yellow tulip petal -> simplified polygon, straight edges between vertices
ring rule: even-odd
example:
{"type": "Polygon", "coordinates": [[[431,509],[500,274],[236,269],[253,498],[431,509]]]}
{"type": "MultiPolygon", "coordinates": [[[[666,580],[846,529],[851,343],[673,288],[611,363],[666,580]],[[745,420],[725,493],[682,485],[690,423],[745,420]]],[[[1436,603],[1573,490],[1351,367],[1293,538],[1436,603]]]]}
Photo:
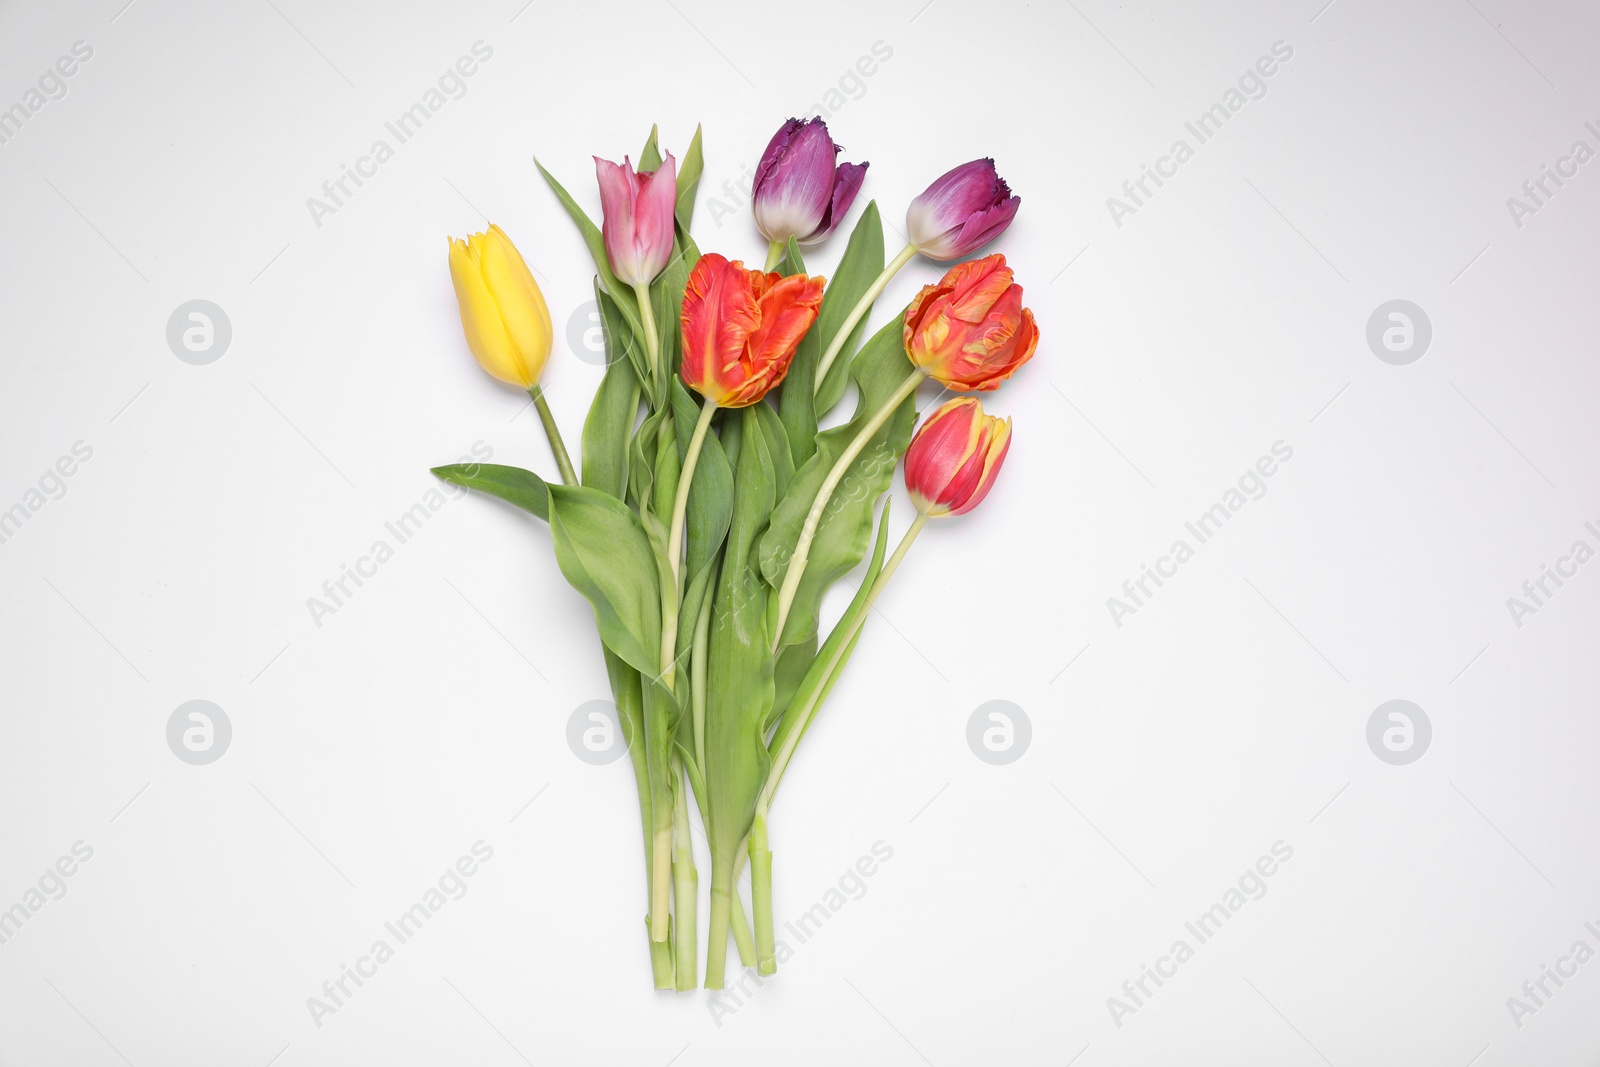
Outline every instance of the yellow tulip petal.
{"type": "Polygon", "coordinates": [[[461,314],[463,329],[471,351],[484,370],[497,379],[527,389],[532,383],[502,321],[497,305],[484,281],[477,255],[481,247],[473,247],[480,235],[475,235],[466,243],[452,240],[449,259],[451,274],[461,314]]]}
{"type": "Polygon", "coordinates": [[[492,225],[483,243],[480,259],[482,276],[497,306],[506,331],[519,354],[530,385],[538,380],[549,356],[552,344],[552,324],[544,298],[530,270],[513,244],[499,227],[492,225]]]}

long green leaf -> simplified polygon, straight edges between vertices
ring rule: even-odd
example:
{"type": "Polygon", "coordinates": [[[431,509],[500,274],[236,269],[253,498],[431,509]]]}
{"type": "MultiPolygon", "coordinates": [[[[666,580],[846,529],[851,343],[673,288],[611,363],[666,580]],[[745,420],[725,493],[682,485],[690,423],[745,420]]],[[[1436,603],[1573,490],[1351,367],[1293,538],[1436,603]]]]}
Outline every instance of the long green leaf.
{"type": "MultiPolygon", "coordinates": [[[[914,397],[907,397],[864,447],[845,473],[824,511],[780,643],[788,644],[806,640],[817,632],[819,603],[828,586],[860,561],[870,538],[874,503],[890,484],[898,460],[908,445],[914,414],[914,397]]],[[[776,588],[780,587],[806,517],[828,472],[856,435],[913,371],[904,353],[900,323],[892,320],[870,340],[852,363],[852,372],[862,399],[851,421],[817,434],[817,452],[796,472],[788,491],[773,512],[770,526],[761,539],[759,554],[762,576],[776,588]]]]}
{"type": "Polygon", "coordinates": [[[698,185],[704,169],[701,126],[697,124],[696,131],[684,156],[678,167],[677,186],[677,197],[675,211],[678,226],[685,235],[691,227],[698,185]]]}
{"type": "Polygon", "coordinates": [[[735,483],[734,511],[712,616],[707,683],[706,782],[713,815],[711,834],[714,850],[731,857],[750,827],[755,800],[765,780],[769,762],[762,729],[774,700],[774,665],[767,622],[769,594],[756,570],[753,548],[774,503],[773,470],[763,435],[747,410],[735,483]]]}
{"type": "MultiPolygon", "coordinates": [[[[829,279],[817,321],[801,342],[779,395],[780,411],[795,462],[802,465],[814,453],[819,414],[831,409],[842,394],[849,360],[836,359],[821,397],[816,396],[815,373],[822,351],[884,266],[882,226],[875,201],[868,205],[851,234],[847,248],[833,276],[829,279]],[[830,387],[837,377],[837,388],[830,387]]],[[[864,314],[844,350],[852,352],[869,316],[864,314]]]]}
{"type": "Polygon", "coordinates": [[[589,251],[605,290],[612,296],[635,337],[643,337],[636,301],[630,287],[623,285],[611,270],[605,248],[603,233],[557,180],[535,159],[536,166],[578,229],[589,251]]]}
{"type": "Polygon", "coordinates": [[[513,466],[480,464],[455,464],[432,468],[431,472],[444,481],[489,493],[513,504],[544,520],[549,521],[548,485],[542,478],[533,472],[513,466]]]}
{"type": "MultiPolygon", "coordinates": [[[[831,289],[836,289],[831,304],[825,295],[816,332],[822,345],[826,346],[832,341],[849,313],[885,267],[882,223],[875,201],[868,204],[852,233],[846,252],[832,280],[831,289]]],[[[815,410],[819,419],[833,408],[843,395],[849,376],[846,369],[866,330],[871,314],[871,308],[856,324],[817,392],[815,410]]]]}
{"type": "Polygon", "coordinates": [[[624,503],[595,488],[550,485],[550,522],[557,561],[568,582],[591,602],[603,643],[630,665],[650,678],[659,673],[661,607],[656,554],[638,518],[624,503]]]}
{"type": "Polygon", "coordinates": [[[602,329],[608,363],[584,425],[582,439],[582,483],[620,499],[625,499],[628,485],[629,444],[638,412],[640,391],[639,380],[631,363],[620,351],[628,334],[610,299],[596,282],[596,298],[601,308],[602,329]]]}

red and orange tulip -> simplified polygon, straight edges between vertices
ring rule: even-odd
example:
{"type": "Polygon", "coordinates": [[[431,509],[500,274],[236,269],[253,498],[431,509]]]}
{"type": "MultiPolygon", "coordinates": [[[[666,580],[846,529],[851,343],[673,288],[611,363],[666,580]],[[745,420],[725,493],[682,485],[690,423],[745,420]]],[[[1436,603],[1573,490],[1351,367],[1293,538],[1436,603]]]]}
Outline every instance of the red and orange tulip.
{"type": "Polygon", "coordinates": [[[983,414],[982,405],[976,398],[958,397],[945,403],[925,420],[910,444],[905,459],[905,481],[916,508],[931,518],[964,514],[978,505],[989,492],[1007,453],[1011,438],[1011,420],[983,414]]]}
{"type": "Polygon", "coordinates": [[[689,275],[680,317],[683,345],[681,372],[685,383],[721,408],[741,408],[757,402],[786,376],[799,342],[816,317],[822,298],[824,281],[821,277],[788,276],[745,269],[741,261],[730,261],[717,253],[707,253],[699,259],[689,275]]]}
{"type": "Polygon", "coordinates": [[[992,391],[1032,357],[1038,343],[1038,331],[1031,311],[1022,306],[1022,292],[1002,254],[996,254],[953,267],[938,283],[924,287],[905,312],[904,337],[911,362],[947,387],[959,391],[992,391]]]}

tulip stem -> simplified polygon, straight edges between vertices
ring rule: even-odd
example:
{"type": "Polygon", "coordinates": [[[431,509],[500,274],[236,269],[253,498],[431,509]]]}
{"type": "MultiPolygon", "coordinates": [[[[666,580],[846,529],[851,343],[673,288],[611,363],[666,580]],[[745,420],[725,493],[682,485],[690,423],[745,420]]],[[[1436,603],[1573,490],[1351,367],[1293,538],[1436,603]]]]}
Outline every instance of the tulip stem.
{"type": "Polygon", "coordinates": [[[641,325],[645,334],[644,341],[653,385],[655,380],[659,375],[659,337],[654,317],[652,301],[648,284],[640,283],[633,286],[639,307],[641,325]]]}
{"type": "Polygon", "coordinates": [[[909,242],[885,267],[850,312],[830,341],[820,359],[815,372],[813,393],[820,392],[829,370],[843,348],[858,322],[865,316],[882,291],[899,270],[915,256],[918,250],[909,242]]]}
{"type": "Polygon", "coordinates": [[[926,375],[918,368],[913,370],[855,436],[829,471],[822,484],[805,519],[789,562],[779,594],[772,648],[775,652],[781,643],[784,628],[808,560],[809,550],[831,497],[850,466],[871,439],[891,417],[905,399],[913,394],[926,375]]]}
{"type": "Polygon", "coordinates": [[[851,620],[820,675],[825,682],[812,688],[806,695],[806,703],[794,720],[795,726],[782,735],[772,756],[769,774],[757,801],[756,812],[761,818],[767,814],[783,775],[801,740],[831,687],[826,681],[835,673],[848,655],[853,641],[863,626],[873,607],[930,517],[928,513],[920,511],[893,552],[888,558],[858,611],[851,620]]]}
{"type": "Polygon", "coordinates": [[[785,243],[775,240],[770,241],[764,271],[773,272],[785,254],[785,243]]]}
{"type": "Polygon", "coordinates": [[[534,383],[528,390],[541,421],[559,470],[563,484],[573,486],[578,485],[578,480],[557,425],[540,386],[534,383]]]}
{"type": "MultiPolygon", "coordinates": [[[[717,406],[711,399],[706,398],[686,452],[680,474],[670,521],[667,548],[673,590],[677,589],[680,577],[682,545],[688,498],[699,456],[717,406]]],[[[662,643],[661,647],[662,681],[670,692],[674,687],[677,630],[678,626],[677,599],[675,595],[662,618],[662,643]]]]}

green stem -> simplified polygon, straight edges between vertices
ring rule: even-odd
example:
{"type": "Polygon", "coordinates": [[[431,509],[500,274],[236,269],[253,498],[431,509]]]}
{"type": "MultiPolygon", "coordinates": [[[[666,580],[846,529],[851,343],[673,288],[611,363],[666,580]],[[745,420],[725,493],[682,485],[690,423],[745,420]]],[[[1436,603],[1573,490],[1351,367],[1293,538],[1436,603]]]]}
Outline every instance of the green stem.
{"type": "Polygon", "coordinates": [[[774,271],[785,254],[785,243],[774,240],[769,242],[769,248],[764,269],[767,273],[774,271]]]}
{"type": "MultiPolygon", "coordinates": [[[[699,456],[717,406],[711,399],[707,398],[690,440],[680,473],[669,526],[667,550],[673,590],[678,589],[685,518],[689,493],[699,456]]],[[[676,596],[670,605],[664,604],[661,632],[661,658],[663,684],[672,691],[674,683],[678,618],[676,596]]]]}
{"type": "Polygon", "coordinates": [[[659,339],[654,318],[652,301],[648,284],[640,283],[633,286],[639,307],[641,324],[645,336],[644,341],[653,385],[659,375],[659,339]]]}
{"type": "Polygon", "coordinates": [[[828,371],[856,326],[889,282],[901,268],[915,256],[917,249],[909,243],[887,265],[853,308],[832,339],[818,362],[814,379],[814,392],[820,392],[828,371]]]}
{"type": "Polygon", "coordinates": [[[691,646],[691,719],[696,766],[703,770],[706,766],[706,745],[707,679],[709,664],[709,627],[713,601],[715,581],[708,581],[705,595],[697,620],[691,646]]]}
{"type": "Polygon", "coordinates": [[[538,384],[534,384],[528,391],[534,403],[559,469],[563,484],[571,486],[578,484],[578,479],[571,462],[558,427],[545,399],[542,389],[538,384]]]}
{"type": "Polygon", "coordinates": [[[732,907],[732,927],[734,939],[742,967],[753,967],[757,966],[757,955],[748,920],[744,911],[738,887],[738,870],[736,866],[735,875],[729,887],[732,907]]]}
{"type": "Polygon", "coordinates": [[[767,846],[766,823],[764,814],[756,813],[749,838],[749,851],[752,873],[752,907],[754,918],[758,973],[766,976],[776,972],[774,923],[773,919],[771,869],[772,854],[767,846]]]}
{"type": "MultiPolygon", "coordinates": [[[[919,512],[876,578],[859,610],[854,615],[819,677],[825,679],[830,677],[849,653],[852,642],[863,626],[875,602],[887,585],[930,517],[926,512],[919,512]]],[[[764,818],[785,772],[803,735],[816,715],[829,688],[827,684],[820,684],[811,689],[793,727],[784,734],[772,756],[772,762],[767,779],[756,805],[757,818],[764,818]]]]}
{"type": "Polygon", "coordinates": [[[676,990],[682,991],[695,988],[698,984],[697,927],[698,885],[683,786],[683,770],[679,759],[675,756],[672,762],[673,823],[674,855],[672,864],[674,904],[673,925],[676,990]]]}
{"type": "Polygon", "coordinates": [[[705,988],[715,990],[723,989],[725,984],[726,952],[732,905],[737,893],[731,858],[721,856],[713,844],[713,872],[711,892],[705,976],[705,988]]]}
{"type": "Polygon", "coordinates": [[[847,470],[869,441],[888,420],[903,401],[913,393],[926,374],[921,369],[914,369],[856,435],[827,474],[807,515],[788,565],[778,597],[776,624],[773,631],[773,650],[778,649],[785,625],[807,563],[810,548],[825,510],[834,492],[847,470]]]}

